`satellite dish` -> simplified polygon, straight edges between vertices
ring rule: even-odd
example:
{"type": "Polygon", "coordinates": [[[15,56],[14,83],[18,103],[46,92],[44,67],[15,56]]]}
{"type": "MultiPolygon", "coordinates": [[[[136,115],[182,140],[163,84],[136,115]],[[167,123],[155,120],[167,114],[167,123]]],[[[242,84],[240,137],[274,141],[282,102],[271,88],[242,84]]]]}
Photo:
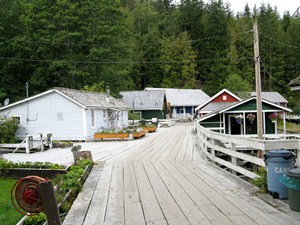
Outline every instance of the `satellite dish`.
{"type": "Polygon", "coordinates": [[[8,105],[9,103],[9,98],[6,98],[4,102],[4,106],[8,105]]]}

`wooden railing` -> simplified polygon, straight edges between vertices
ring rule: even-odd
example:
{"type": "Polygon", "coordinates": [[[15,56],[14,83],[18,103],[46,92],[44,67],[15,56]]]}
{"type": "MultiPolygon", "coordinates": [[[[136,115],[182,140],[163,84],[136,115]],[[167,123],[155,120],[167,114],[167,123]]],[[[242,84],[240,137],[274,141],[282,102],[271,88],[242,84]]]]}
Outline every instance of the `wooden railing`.
{"type": "Polygon", "coordinates": [[[245,165],[248,162],[255,165],[264,167],[266,166],[264,160],[256,156],[258,149],[264,153],[269,150],[280,149],[286,149],[295,151],[296,155],[296,166],[300,166],[300,135],[265,135],[263,140],[259,140],[254,137],[249,136],[233,135],[224,134],[212,131],[197,124],[196,127],[198,142],[199,145],[209,159],[235,172],[237,172],[252,179],[258,177],[250,168],[246,168],[241,164],[245,165]]]}
{"type": "Polygon", "coordinates": [[[40,149],[42,152],[44,149],[44,145],[46,145],[50,148],[52,148],[53,145],[52,140],[52,135],[51,133],[47,133],[45,137],[43,137],[43,134],[39,133],[38,134],[32,135],[26,135],[24,139],[23,140],[12,153],[14,153],[25,144],[25,149],[27,154],[29,154],[31,149],[36,148],[36,149],[40,149]]]}

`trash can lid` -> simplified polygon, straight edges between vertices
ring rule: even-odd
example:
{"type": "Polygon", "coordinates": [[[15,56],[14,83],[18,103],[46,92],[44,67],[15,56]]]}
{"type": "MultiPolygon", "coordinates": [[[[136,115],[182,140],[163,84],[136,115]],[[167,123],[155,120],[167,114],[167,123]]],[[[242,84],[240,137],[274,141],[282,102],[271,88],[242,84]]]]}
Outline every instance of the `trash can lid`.
{"type": "Polygon", "coordinates": [[[282,149],[280,150],[271,150],[266,153],[266,156],[269,157],[281,157],[285,158],[294,157],[294,154],[291,152],[287,150],[282,149]]]}
{"type": "Polygon", "coordinates": [[[288,176],[300,178],[300,168],[295,168],[297,169],[291,169],[287,171],[287,174],[288,176]]]}

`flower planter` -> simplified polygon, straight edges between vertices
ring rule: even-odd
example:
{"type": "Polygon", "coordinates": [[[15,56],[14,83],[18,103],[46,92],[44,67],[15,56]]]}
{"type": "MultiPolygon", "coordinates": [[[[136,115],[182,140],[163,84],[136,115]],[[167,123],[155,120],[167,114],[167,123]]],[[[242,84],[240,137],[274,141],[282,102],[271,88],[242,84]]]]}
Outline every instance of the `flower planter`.
{"type": "Polygon", "coordinates": [[[145,131],[142,131],[138,132],[134,132],[133,134],[133,138],[138,139],[136,138],[140,138],[144,136],[145,136],[145,131]]]}
{"type": "Polygon", "coordinates": [[[141,129],[146,130],[150,133],[153,132],[155,132],[157,129],[157,127],[144,127],[141,129]]]}
{"type": "Polygon", "coordinates": [[[121,139],[128,138],[129,136],[129,134],[128,133],[114,134],[103,134],[95,133],[94,135],[94,139],[121,139]]]}

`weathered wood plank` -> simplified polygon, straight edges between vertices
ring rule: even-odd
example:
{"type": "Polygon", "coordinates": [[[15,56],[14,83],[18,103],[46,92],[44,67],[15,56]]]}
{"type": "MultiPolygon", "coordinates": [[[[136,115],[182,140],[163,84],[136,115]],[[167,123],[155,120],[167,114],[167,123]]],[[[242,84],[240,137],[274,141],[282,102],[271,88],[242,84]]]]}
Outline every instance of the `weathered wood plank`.
{"type": "Polygon", "coordinates": [[[158,202],[153,189],[146,173],[142,164],[143,163],[139,163],[135,165],[134,166],[139,192],[140,194],[143,211],[145,216],[145,220],[147,224],[167,224],[167,223],[158,202]]]}
{"type": "Polygon", "coordinates": [[[124,224],[124,217],[125,219],[124,210],[124,182],[123,163],[119,162],[115,162],[113,165],[113,169],[111,182],[107,204],[107,207],[104,222],[110,224],[110,223],[117,224],[124,224]]]}
{"type": "Polygon", "coordinates": [[[124,193],[125,213],[125,224],[136,225],[141,225],[145,224],[145,219],[143,215],[143,210],[142,210],[140,197],[138,192],[126,192],[124,193]]]}
{"type": "Polygon", "coordinates": [[[102,170],[102,166],[98,166],[94,166],[90,174],[85,182],[85,184],[77,197],[65,219],[64,222],[65,225],[76,225],[83,224],[85,218],[91,201],[99,178],[102,170]]]}
{"type": "Polygon", "coordinates": [[[189,167],[190,163],[186,162],[179,162],[175,164],[180,167],[180,171],[194,184],[201,190],[203,190],[203,194],[205,194],[207,198],[217,206],[219,210],[225,214],[226,215],[242,215],[242,213],[238,208],[233,205],[227,200],[223,198],[222,194],[220,194],[205,182],[205,180],[200,177],[195,174],[197,174],[196,167],[189,167]]]}
{"type": "Polygon", "coordinates": [[[106,211],[106,208],[109,192],[111,180],[113,165],[112,163],[108,163],[106,162],[103,169],[101,174],[97,185],[90,205],[89,210],[86,216],[85,220],[83,224],[86,225],[100,225],[104,224],[105,215],[106,211]]]}
{"type": "Polygon", "coordinates": [[[176,202],[173,198],[164,184],[162,180],[155,169],[151,163],[144,163],[144,166],[149,179],[161,208],[168,223],[168,224],[173,225],[178,225],[178,224],[182,225],[189,224],[188,220],[182,212],[180,208],[176,203],[176,202]]]}
{"type": "Polygon", "coordinates": [[[180,184],[179,185],[178,181],[173,178],[171,173],[167,172],[168,168],[162,165],[162,163],[156,162],[158,163],[154,163],[154,165],[160,176],[174,199],[180,208],[181,210],[187,218],[190,224],[207,224],[207,225],[211,224],[207,217],[205,216],[201,210],[190,197],[188,193],[187,194],[188,190],[184,190],[180,184]]]}

